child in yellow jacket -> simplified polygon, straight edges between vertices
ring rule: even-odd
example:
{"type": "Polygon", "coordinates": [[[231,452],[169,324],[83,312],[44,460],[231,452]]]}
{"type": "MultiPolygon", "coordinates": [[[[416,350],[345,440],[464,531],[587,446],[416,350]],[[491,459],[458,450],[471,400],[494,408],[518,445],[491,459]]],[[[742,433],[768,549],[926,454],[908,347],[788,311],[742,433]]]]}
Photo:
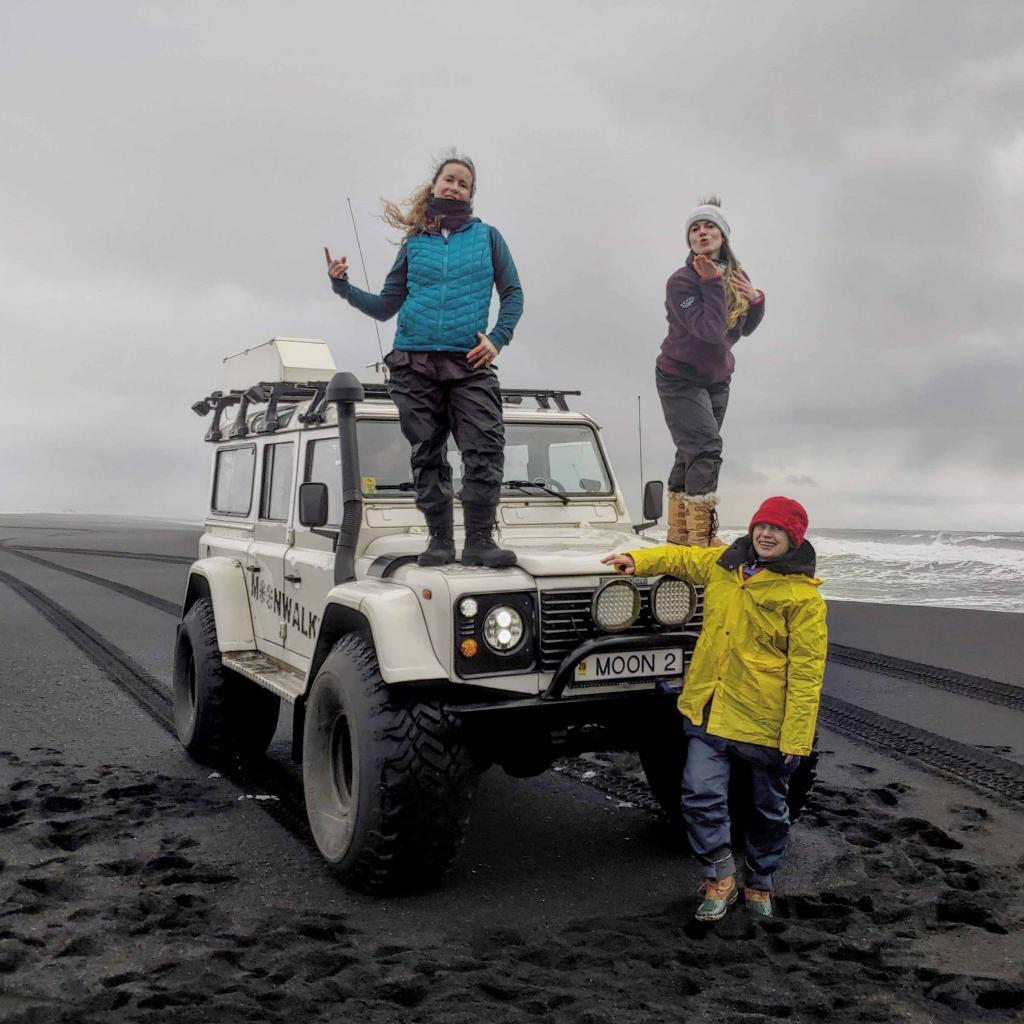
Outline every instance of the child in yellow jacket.
{"type": "Polygon", "coordinates": [[[790,775],[812,748],[827,654],[826,612],[815,571],[816,552],[804,538],[808,520],[803,506],[789,498],[775,496],[764,501],[751,520],[748,533],[728,547],[708,548],[668,545],[609,555],[603,561],[630,576],[675,575],[704,587],[704,624],[678,703],[689,742],[683,778],[682,808],[690,843],[703,865],[702,899],[695,916],[702,921],[719,920],[738,898],[728,803],[731,758],[738,757],[750,764],[753,805],[745,836],[747,875],[746,904],[757,915],[771,918],[773,878],[790,836],[787,799],[790,775]]]}

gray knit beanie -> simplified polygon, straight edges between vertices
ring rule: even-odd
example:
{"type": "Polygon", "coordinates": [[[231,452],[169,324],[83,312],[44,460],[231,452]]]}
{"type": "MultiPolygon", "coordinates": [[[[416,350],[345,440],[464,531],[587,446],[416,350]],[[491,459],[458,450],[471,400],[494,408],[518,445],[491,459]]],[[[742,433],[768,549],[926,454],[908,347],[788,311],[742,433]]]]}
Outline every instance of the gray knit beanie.
{"type": "Polygon", "coordinates": [[[695,222],[702,220],[710,221],[719,227],[725,240],[729,241],[730,227],[721,210],[720,203],[715,196],[711,198],[694,209],[687,218],[685,230],[685,237],[689,245],[689,230],[695,222]]]}

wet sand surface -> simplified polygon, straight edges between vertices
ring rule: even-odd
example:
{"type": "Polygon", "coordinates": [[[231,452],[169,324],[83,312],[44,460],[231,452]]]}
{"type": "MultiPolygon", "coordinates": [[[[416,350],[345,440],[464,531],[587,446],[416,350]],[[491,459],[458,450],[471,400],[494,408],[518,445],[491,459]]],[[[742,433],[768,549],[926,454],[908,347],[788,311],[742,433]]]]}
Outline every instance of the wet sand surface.
{"type": "MultiPolygon", "coordinates": [[[[758,923],[740,906],[716,927],[691,924],[697,866],[666,822],[642,806],[557,772],[517,781],[494,769],[483,776],[467,844],[443,891],[386,901],[351,892],[333,879],[304,830],[284,826],[263,793],[190,760],[174,737],[9,585],[0,585],[3,716],[0,731],[0,1021],[520,1021],[597,1022],[825,1020],[834,1021],[1003,1021],[1024,1013],[1024,815],[1020,810],[822,728],[820,778],[779,879],[780,918],[758,923]]],[[[188,564],[81,554],[85,550],[192,557],[198,532],[193,526],[76,518],[0,516],[0,544],[37,547],[35,556],[174,604],[182,591],[188,564]],[[76,555],[39,551],[43,547],[79,548],[76,555]]],[[[844,700],[1019,761],[1024,713],[875,673],[831,664],[827,689],[844,700]]],[[[0,570],[38,589],[133,658],[168,689],[175,615],[131,596],[0,548],[0,570]]],[[[906,620],[934,627],[936,609],[895,609],[899,622],[887,630],[880,606],[847,604],[829,610],[836,641],[938,665],[906,620]]],[[[968,625],[981,653],[949,667],[1007,682],[1017,682],[1020,617],[978,612],[968,625]]],[[[288,726],[284,716],[269,756],[299,780],[288,755],[288,726]]],[[[638,775],[631,757],[594,758],[597,774],[638,775]]],[[[952,643],[965,611],[942,615],[942,643],[952,643]]]]}

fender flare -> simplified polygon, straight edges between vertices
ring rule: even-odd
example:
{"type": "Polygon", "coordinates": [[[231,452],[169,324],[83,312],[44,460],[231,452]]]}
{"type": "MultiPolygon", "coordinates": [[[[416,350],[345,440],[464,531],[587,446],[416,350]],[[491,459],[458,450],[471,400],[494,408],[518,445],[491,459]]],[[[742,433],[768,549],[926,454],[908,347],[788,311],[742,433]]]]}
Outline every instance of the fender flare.
{"type": "Polygon", "coordinates": [[[367,629],[371,632],[382,678],[388,684],[450,679],[449,671],[439,660],[431,642],[423,612],[413,591],[405,587],[370,579],[337,585],[326,596],[323,616],[309,676],[310,685],[328,653],[340,637],[355,630],[367,629]]]}
{"type": "Polygon", "coordinates": [[[193,604],[201,598],[208,598],[213,606],[219,649],[225,652],[254,650],[256,646],[248,592],[243,567],[237,559],[224,556],[214,556],[194,562],[190,568],[182,615],[186,614],[193,604]]]}

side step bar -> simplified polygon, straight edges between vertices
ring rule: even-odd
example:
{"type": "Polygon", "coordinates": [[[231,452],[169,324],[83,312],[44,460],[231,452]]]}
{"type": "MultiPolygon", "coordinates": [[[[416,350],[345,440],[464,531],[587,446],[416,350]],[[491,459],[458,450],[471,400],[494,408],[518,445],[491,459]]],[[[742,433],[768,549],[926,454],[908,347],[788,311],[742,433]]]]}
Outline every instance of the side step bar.
{"type": "Polygon", "coordinates": [[[251,651],[222,654],[222,664],[227,668],[249,679],[290,703],[294,704],[305,693],[305,677],[297,671],[259,652],[251,651]]]}

